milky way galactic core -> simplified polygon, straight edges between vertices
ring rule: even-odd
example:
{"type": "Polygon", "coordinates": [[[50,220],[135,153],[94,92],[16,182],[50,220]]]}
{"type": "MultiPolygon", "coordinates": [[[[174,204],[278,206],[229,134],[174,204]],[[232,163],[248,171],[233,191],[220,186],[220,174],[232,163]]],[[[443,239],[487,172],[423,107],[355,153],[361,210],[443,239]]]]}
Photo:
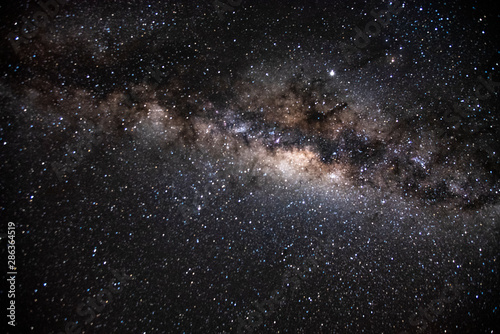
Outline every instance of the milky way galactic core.
{"type": "Polygon", "coordinates": [[[6,310],[9,333],[493,333],[498,330],[500,293],[498,280],[499,212],[498,67],[498,13],[482,2],[427,3],[392,1],[289,1],[281,3],[258,1],[78,1],[15,2],[2,6],[2,73],[0,84],[2,163],[2,235],[8,281],[6,310]]]}

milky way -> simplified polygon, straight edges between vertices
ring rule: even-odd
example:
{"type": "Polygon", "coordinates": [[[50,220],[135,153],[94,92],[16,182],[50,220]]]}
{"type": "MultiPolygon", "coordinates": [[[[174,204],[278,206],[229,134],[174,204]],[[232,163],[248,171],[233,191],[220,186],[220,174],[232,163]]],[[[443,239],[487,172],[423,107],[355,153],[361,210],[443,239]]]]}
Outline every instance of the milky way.
{"type": "Polygon", "coordinates": [[[26,333],[251,333],[493,333],[499,322],[498,256],[499,252],[498,66],[497,15],[481,3],[435,4],[368,2],[361,4],[293,1],[282,4],[249,1],[207,2],[54,2],[48,4],[17,3],[2,7],[3,73],[0,83],[3,221],[16,223],[17,267],[17,328],[26,333]]]}

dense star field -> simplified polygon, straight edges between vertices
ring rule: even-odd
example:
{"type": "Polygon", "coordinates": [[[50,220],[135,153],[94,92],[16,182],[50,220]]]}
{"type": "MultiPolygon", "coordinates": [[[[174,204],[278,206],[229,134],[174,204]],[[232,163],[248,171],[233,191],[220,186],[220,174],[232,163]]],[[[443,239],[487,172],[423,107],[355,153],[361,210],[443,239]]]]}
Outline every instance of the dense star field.
{"type": "Polygon", "coordinates": [[[90,1],[15,1],[0,5],[1,59],[0,97],[1,117],[1,235],[4,283],[15,274],[15,299],[8,294],[13,285],[2,287],[4,321],[11,333],[497,333],[499,329],[500,181],[499,146],[499,17],[490,4],[478,2],[358,1],[90,1]],[[15,229],[15,267],[8,267],[9,240],[10,230],[15,229]],[[15,300],[15,323],[6,309],[15,300]]]}

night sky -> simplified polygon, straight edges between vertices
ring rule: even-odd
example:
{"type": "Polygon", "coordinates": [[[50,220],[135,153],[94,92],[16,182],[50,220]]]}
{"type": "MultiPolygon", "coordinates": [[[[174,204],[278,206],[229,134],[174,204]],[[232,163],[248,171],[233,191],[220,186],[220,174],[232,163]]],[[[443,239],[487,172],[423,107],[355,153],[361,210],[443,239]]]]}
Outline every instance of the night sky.
{"type": "MultiPolygon", "coordinates": [[[[500,263],[499,18],[493,2],[459,1],[211,1],[15,1],[0,5],[0,76],[1,211],[2,281],[7,283],[8,222],[15,223],[16,291],[16,327],[8,325],[9,333],[500,333],[500,263]]],[[[1,289],[5,325],[8,286],[1,289]]]]}

